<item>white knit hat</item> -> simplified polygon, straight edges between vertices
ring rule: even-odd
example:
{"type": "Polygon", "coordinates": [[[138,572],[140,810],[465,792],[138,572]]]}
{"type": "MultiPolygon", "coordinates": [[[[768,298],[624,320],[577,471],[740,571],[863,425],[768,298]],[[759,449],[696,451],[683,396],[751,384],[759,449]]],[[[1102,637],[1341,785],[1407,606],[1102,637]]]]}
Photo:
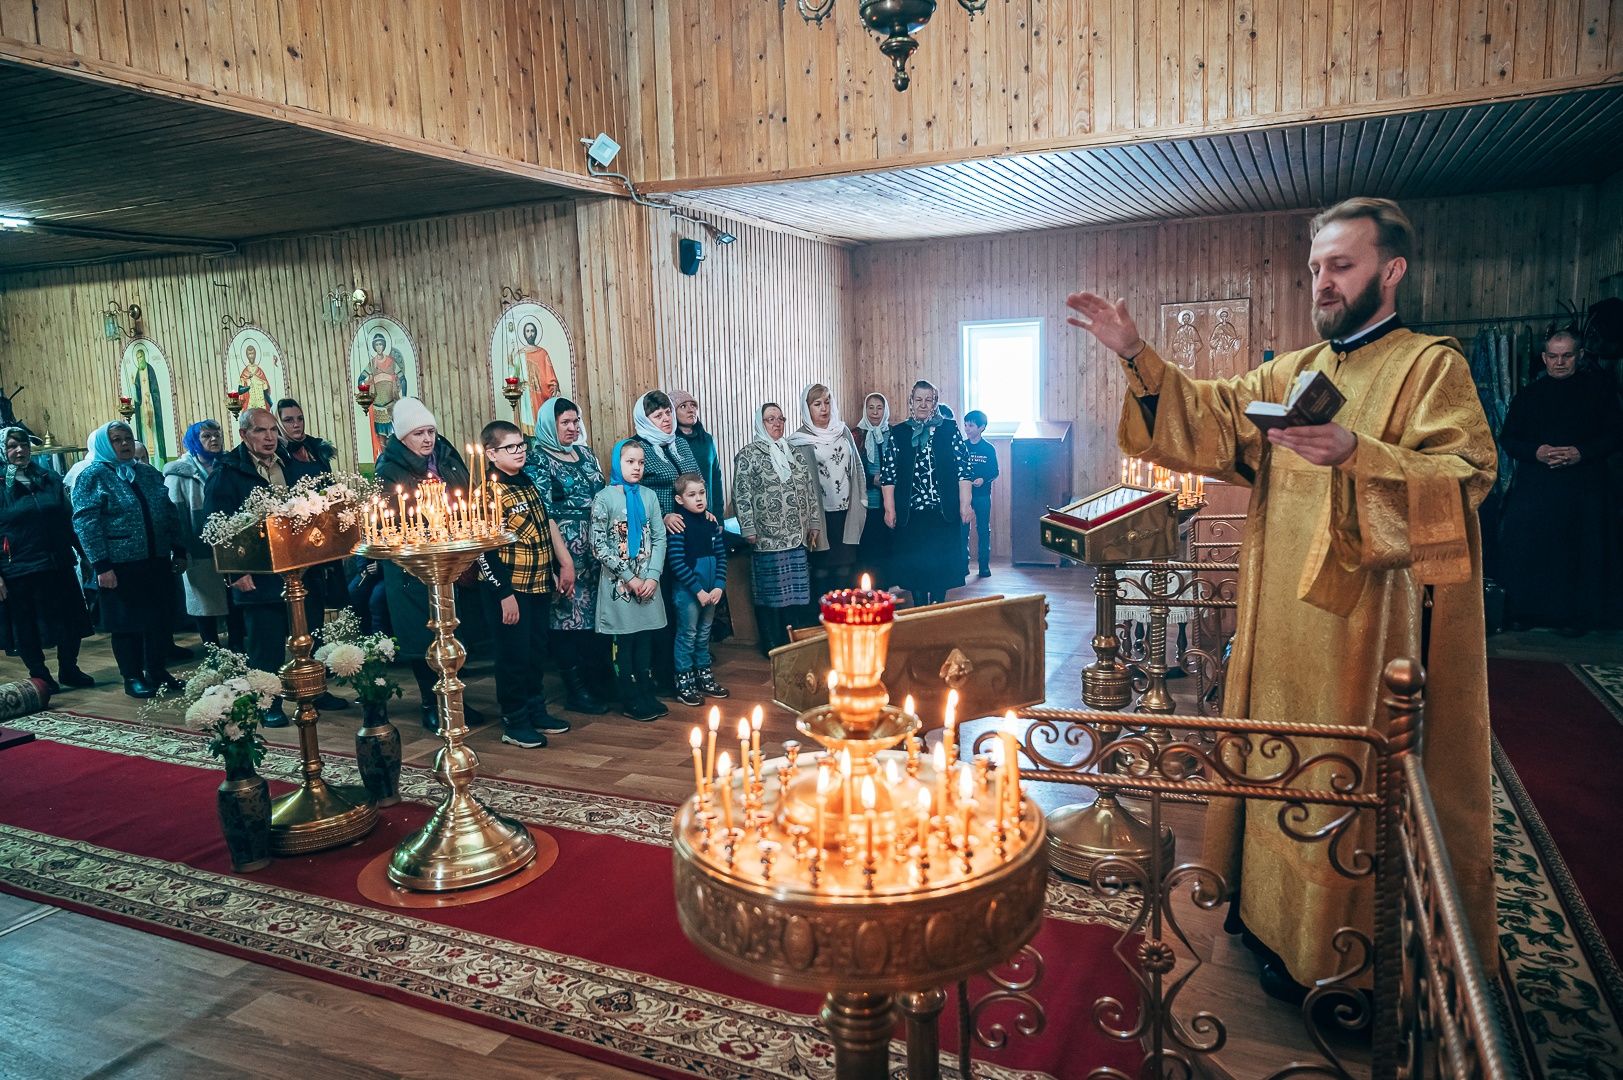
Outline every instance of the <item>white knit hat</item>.
{"type": "Polygon", "coordinates": [[[415,398],[408,397],[397,400],[391,407],[391,418],[393,431],[398,436],[403,436],[423,427],[437,427],[437,422],[434,416],[421,401],[415,398]]]}

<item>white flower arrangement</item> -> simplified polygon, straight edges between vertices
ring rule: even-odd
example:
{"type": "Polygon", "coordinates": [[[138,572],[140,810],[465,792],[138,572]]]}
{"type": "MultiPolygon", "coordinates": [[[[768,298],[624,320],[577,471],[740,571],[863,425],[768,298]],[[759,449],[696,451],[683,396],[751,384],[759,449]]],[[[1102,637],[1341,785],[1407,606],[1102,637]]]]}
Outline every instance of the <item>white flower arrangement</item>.
{"type": "Polygon", "coordinates": [[[231,514],[217,513],[208,518],[200,532],[201,540],[211,545],[222,544],[273,516],[290,520],[295,530],[301,530],[317,517],[334,511],[341,527],[349,529],[362,520],[364,503],[378,490],[373,481],[355,474],[323,474],[303,477],[287,490],[269,486],[254,488],[239,510],[231,514]]]}
{"type": "Polygon", "coordinates": [[[272,673],[249,668],[245,656],[209,645],[203,662],[187,679],[181,693],[173,700],[161,692],[140,712],[143,719],[153,720],[157,713],[181,709],[188,725],[210,737],[209,752],[225,761],[229,772],[258,765],[265,753],[265,741],[258,731],[262,715],[283,691],[280,678],[272,673]]]}
{"type": "Polygon", "coordinates": [[[327,667],[336,681],[354,689],[363,705],[381,705],[402,694],[400,686],[388,676],[388,666],[397,656],[397,647],[393,638],[381,633],[362,635],[358,618],[353,611],[345,610],[314,633],[323,643],[314,653],[315,658],[327,667]]]}

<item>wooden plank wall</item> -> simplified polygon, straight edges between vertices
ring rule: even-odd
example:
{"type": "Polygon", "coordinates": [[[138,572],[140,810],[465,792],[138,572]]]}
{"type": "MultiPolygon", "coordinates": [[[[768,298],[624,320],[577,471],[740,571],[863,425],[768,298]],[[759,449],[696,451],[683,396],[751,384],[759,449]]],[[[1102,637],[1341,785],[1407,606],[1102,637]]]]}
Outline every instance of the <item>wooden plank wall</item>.
{"type": "Polygon", "coordinates": [[[627,130],[623,9],[619,4],[590,0],[372,0],[362,3],[321,0],[81,0],[0,0],[0,56],[12,54],[158,86],[197,88],[197,96],[321,126],[339,124],[356,133],[423,142],[440,148],[579,173],[586,171],[578,137],[627,130]]]}
{"type": "MultiPolygon", "coordinates": [[[[1087,493],[1115,480],[1119,463],[1114,433],[1125,383],[1118,364],[1082,332],[1065,325],[1064,296],[1082,287],[1125,297],[1142,329],[1158,325],[1160,303],[1250,297],[1254,363],[1265,349],[1287,350],[1317,341],[1309,318],[1308,213],[1277,213],[1105,229],[1082,229],[870,246],[853,252],[851,279],[852,394],[841,401],[849,416],[870,389],[887,393],[899,418],[912,380],[926,377],[941,387],[944,401],[963,415],[959,327],[962,321],[1040,317],[1045,321],[1044,418],[1075,422],[1073,472],[1075,491],[1087,493]]],[[[1580,248],[1598,232],[1595,189],[1587,186],[1407,203],[1420,235],[1420,254],[1404,286],[1400,309],[1410,321],[1541,312],[1584,293],[1590,270],[1580,248]]],[[[1007,484],[995,490],[994,535],[1008,536],[1007,484]]]]}
{"type": "MultiPolygon", "coordinates": [[[[756,410],[768,400],[778,402],[790,419],[790,430],[799,425],[798,398],[804,387],[816,381],[833,387],[843,408],[854,380],[848,364],[846,332],[850,311],[848,296],[849,256],[845,249],[784,233],[708,219],[738,236],[735,244],[720,246],[692,225],[660,213],[648,217],[648,237],[655,271],[654,308],[661,386],[690,390],[701,402],[701,420],[714,435],[730,483],[732,457],[752,437],[756,410]],[[703,240],[707,256],[696,276],[684,276],[675,270],[677,240],[683,236],[703,240]]],[[[859,417],[847,410],[845,420],[853,425],[859,417]]]]}
{"type": "Polygon", "coordinates": [[[721,223],[739,239],[723,252],[711,243],[700,276],[684,278],[674,267],[675,238],[698,230],[623,200],[588,200],[573,204],[457,216],[328,235],[250,244],[230,260],[163,259],[0,276],[0,377],[8,388],[25,384],[18,414],[37,426],[48,408],[58,438],[76,442],[115,413],[120,344],[103,340],[100,313],[109,300],[142,304],[147,332],[171,360],[180,421],[212,416],[225,421],[222,315],[244,316],[269,331],[285,350],[288,387],[305,405],[314,432],[332,438],[353,465],[352,401],[347,374],[353,323],[335,327],[325,320],[324,297],[334,286],[365,286],[413,334],[425,397],[446,435],[459,445],[474,439],[489,416],[488,347],[504,284],[516,286],[561,312],[576,349],[574,382],[593,446],[603,453],[631,428],[629,408],[636,396],[654,386],[689,388],[702,399],[706,423],[717,435],[727,460],[752,434],[752,409],[771,396],[788,406],[805,381],[824,380],[845,391],[845,249],[734,223],[721,223]]]}
{"type": "Polygon", "coordinates": [[[1052,148],[1127,133],[1161,136],[1288,117],[1296,120],[1371,111],[1401,101],[1436,103],[1615,77],[1623,68],[1623,7],[1607,0],[1421,0],[1361,4],[1338,0],[1004,0],[971,21],[956,4],[943,3],[919,36],[912,87],[904,94],[891,89],[889,64],[858,20],[855,3],[841,3],[821,30],[802,21],[793,7],[753,0],[625,0],[634,132],[645,147],[645,176],[664,180],[820,172],[860,166],[941,160],[1002,150],[1052,148]]]}

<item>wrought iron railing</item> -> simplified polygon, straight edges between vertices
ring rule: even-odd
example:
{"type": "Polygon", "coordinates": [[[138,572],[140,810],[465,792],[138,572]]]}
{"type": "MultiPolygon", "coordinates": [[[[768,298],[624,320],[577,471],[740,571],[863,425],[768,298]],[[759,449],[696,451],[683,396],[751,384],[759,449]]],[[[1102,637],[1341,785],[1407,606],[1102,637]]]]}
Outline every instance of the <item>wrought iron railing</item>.
{"type": "MultiPolygon", "coordinates": [[[[1332,939],[1342,969],[1310,987],[1300,1013],[1313,1053],[1277,1065],[1268,1078],[1323,1077],[1393,1080],[1433,1075],[1460,1078],[1516,1076],[1517,1062],[1471,937],[1421,767],[1421,690],[1425,678],[1416,663],[1395,660],[1384,673],[1386,720],[1380,727],[1269,722],[1217,717],[1114,713],[1036,708],[1022,714],[1029,724],[1020,737],[1027,781],[1084,785],[1102,793],[1135,794],[1144,800],[1153,837],[1161,835],[1164,808],[1181,795],[1235,798],[1257,807],[1276,803],[1274,817],[1283,833],[1300,844],[1320,847],[1335,873],[1351,882],[1371,881],[1375,899],[1371,925],[1339,927],[1332,939]],[[1346,1047],[1360,1038],[1369,1039],[1368,1064],[1350,1059],[1346,1047]]],[[[1141,1047],[1142,1058],[1131,1072],[1101,1066],[1090,1075],[1097,1080],[1190,1076],[1201,1072],[1230,1040],[1230,1025],[1209,1001],[1182,1015],[1176,1013],[1181,995],[1208,961],[1179,920],[1177,899],[1210,911],[1230,892],[1222,870],[1193,858],[1171,864],[1153,844],[1147,859],[1104,858],[1094,865],[1089,884],[1101,893],[1141,895],[1143,902],[1116,947],[1138,988],[1138,1001],[1099,998],[1091,1021],[1106,1038],[1141,1047]]],[[[990,749],[992,734],[976,739],[974,750],[990,749]]]]}

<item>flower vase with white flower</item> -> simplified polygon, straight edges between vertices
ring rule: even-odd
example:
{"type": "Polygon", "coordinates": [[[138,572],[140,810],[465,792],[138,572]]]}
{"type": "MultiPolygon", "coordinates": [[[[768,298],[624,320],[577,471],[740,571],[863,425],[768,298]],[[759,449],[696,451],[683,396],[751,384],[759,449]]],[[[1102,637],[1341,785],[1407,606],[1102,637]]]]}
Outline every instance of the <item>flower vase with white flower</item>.
{"type": "Polygon", "coordinates": [[[279,676],[249,667],[244,656],[210,645],[203,661],[187,680],[176,701],[165,696],[154,699],[142,713],[144,719],[165,711],[182,710],[188,726],[208,737],[209,754],[224,761],[226,778],[217,791],[217,809],[234,871],[245,872],[260,869],[270,862],[270,825],[271,803],[267,782],[255,772],[266,753],[266,743],[259,731],[261,716],[283,690],[279,676]]]}
{"type": "Polygon", "coordinates": [[[315,633],[323,643],[315,652],[315,658],[326,666],[336,682],[353,688],[363,709],[363,723],[356,736],[357,765],[369,794],[379,808],[399,803],[400,734],[387,717],[387,701],[402,694],[401,685],[390,676],[389,666],[397,656],[396,640],[382,633],[362,635],[354,612],[345,611],[315,633]]]}

